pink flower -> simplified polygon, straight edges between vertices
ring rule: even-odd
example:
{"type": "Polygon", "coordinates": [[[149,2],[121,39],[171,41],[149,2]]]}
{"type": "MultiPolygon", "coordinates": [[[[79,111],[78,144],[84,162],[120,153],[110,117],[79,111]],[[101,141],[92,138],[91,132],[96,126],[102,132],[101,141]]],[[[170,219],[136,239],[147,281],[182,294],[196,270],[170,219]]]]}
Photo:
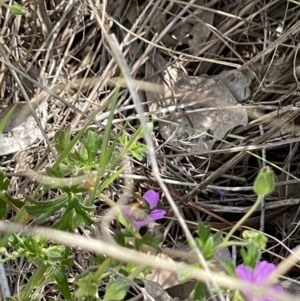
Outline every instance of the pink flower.
{"type": "Polygon", "coordinates": [[[153,209],[156,207],[159,200],[159,193],[158,193],[153,190],[148,190],[143,196],[144,200],[145,199],[149,206],[150,212],[146,213],[147,212],[143,213],[142,214],[139,218],[138,215],[138,211],[144,211],[141,209],[136,209],[132,207],[134,206],[127,206],[123,207],[121,211],[124,216],[133,220],[133,224],[138,228],[142,227],[153,221],[155,221],[164,218],[166,211],[162,209],[153,209]]]}
{"type": "MultiPolygon", "coordinates": [[[[277,267],[275,265],[266,261],[261,261],[263,262],[258,263],[255,268],[251,270],[247,267],[243,265],[239,265],[236,269],[236,273],[240,279],[253,284],[255,286],[256,284],[261,285],[265,284],[269,277],[274,271],[277,267]]],[[[249,301],[276,301],[272,298],[267,296],[254,296],[248,291],[242,290],[242,292],[247,299],[249,301]]],[[[280,293],[284,293],[284,289],[280,286],[278,285],[274,285],[270,288],[276,292],[280,293]]]]}

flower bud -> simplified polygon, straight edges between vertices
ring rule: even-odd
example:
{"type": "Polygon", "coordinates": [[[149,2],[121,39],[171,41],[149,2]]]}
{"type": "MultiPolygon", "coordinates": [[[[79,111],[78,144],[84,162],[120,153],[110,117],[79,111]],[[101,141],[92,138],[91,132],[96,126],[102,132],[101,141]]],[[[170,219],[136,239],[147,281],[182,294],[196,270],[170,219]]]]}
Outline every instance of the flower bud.
{"type": "Polygon", "coordinates": [[[275,188],[275,176],[273,170],[269,167],[265,167],[261,169],[258,175],[255,180],[254,185],[254,192],[259,195],[267,195],[273,192],[275,188]]]}

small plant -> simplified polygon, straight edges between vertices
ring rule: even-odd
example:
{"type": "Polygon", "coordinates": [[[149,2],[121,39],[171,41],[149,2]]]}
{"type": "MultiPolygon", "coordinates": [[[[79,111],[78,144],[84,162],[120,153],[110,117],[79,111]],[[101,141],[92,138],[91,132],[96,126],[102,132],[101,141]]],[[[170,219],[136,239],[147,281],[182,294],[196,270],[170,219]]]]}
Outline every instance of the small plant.
{"type": "Polygon", "coordinates": [[[10,10],[10,12],[14,15],[24,15],[26,13],[26,9],[22,6],[16,3],[13,3],[13,4],[9,6],[9,5],[5,3],[9,1],[7,0],[1,0],[0,3],[0,9],[2,5],[3,6],[10,10]]]}
{"type": "MultiPolygon", "coordinates": [[[[155,253],[162,253],[163,234],[149,230],[145,227],[166,217],[167,210],[157,208],[160,197],[159,193],[152,189],[146,191],[142,197],[137,193],[132,196],[137,200],[132,204],[122,206],[102,194],[119,176],[124,169],[121,164],[123,156],[128,153],[140,161],[146,149],[144,144],[136,142],[143,136],[140,128],[132,137],[120,132],[111,140],[109,127],[105,133],[100,134],[93,130],[83,131],[72,139],[69,126],[55,134],[55,148],[60,156],[53,166],[46,169],[46,175],[40,175],[40,184],[35,193],[23,200],[12,198],[7,192],[10,183],[0,172],[0,213],[2,218],[6,218],[12,208],[17,215],[15,222],[25,223],[30,219],[37,225],[44,223],[50,217],[57,216],[51,227],[74,233],[78,227],[89,227],[94,223],[95,201],[103,201],[113,208],[115,213],[113,217],[119,224],[114,230],[114,235],[110,237],[116,246],[122,246],[129,250],[148,251],[155,253]]],[[[2,261],[23,257],[36,268],[19,296],[15,299],[25,300],[34,298],[40,288],[55,281],[55,287],[66,300],[95,300],[99,301],[124,300],[134,279],[144,280],[152,270],[151,266],[140,266],[131,262],[125,263],[105,255],[97,256],[92,254],[86,259],[94,265],[94,270],[86,270],[75,275],[73,287],[68,281],[68,272],[73,262],[72,250],[64,245],[56,244],[40,237],[27,237],[6,234],[0,241],[2,261]]],[[[269,284],[269,278],[276,268],[273,264],[260,260],[260,250],[265,249],[267,240],[263,234],[253,230],[243,231],[243,238],[240,242],[233,238],[234,233],[244,220],[248,218],[260,203],[263,196],[274,191],[275,181],[273,171],[269,168],[263,168],[254,183],[254,190],[258,194],[256,202],[246,215],[237,223],[224,238],[222,231],[211,233],[211,227],[202,223],[198,223],[196,245],[202,253],[205,260],[213,266],[216,251],[220,248],[235,245],[241,248],[240,252],[243,263],[236,267],[234,261],[220,262],[227,274],[254,285],[266,285],[276,292],[283,293],[283,289],[277,285],[269,284]]],[[[236,301],[274,301],[270,298],[242,289],[240,291],[232,290],[228,294],[236,301]]],[[[190,296],[190,300],[207,300],[205,283],[197,282],[190,296]]],[[[178,276],[182,280],[191,278],[191,274],[183,272],[178,276]]],[[[209,287],[213,292],[226,293],[226,288],[217,291],[215,286],[209,287]]],[[[195,262],[194,266],[203,270],[201,262],[195,262]]]]}
{"type": "MultiPolygon", "coordinates": [[[[24,200],[13,198],[7,192],[10,183],[0,171],[0,213],[2,218],[6,218],[12,208],[17,215],[15,222],[25,223],[31,219],[37,226],[43,223],[50,217],[57,216],[51,227],[74,233],[77,227],[87,227],[93,224],[93,215],[95,211],[94,201],[98,197],[104,200],[102,193],[122,173],[123,169],[120,165],[126,152],[130,152],[134,156],[140,159],[146,148],[141,142],[137,144],[137,140],[141,138],[141,129],[129,140],[119,139],[123,134],[117,134],[116,138],[111,138],[109,126],[104,133],[99,134],[93,130],[82,131],[72,139],[70,127],[66,127],[55,134],[55,141],[54,146],[59,156],[53,166],[46,169],[46,175],[34,174],[41,184],[33,194],[24,200]]],[[[23,257],[37,268],[17,299],[25,300],[33,297],[41,287],[55,281],[55,288],[68,300],[121,300],[125,295],[131,282],[126,279],[143,278],[152,270],[146,267],[142,269],[136,265],[130,263],[126,265],[111,258],[90,256],[88,260],[97,264],[98,268],[93,272],[89,271],[76,275],[75,284],[75,290],[69,285],[67,275],[73,261],[72,250],[68,247],[50,242],[40,237],[26,237],[6,234],[0,242],[3,261],[11,260],[23,257]],[[105,294],[101,295],[99,291],[99,285],[106,282],[105,294]]],[[[137,218],[134,212],[141,210],[130,205],[123,208],[131,214],[123,218],[124,227],[117,231],[114,238],[117,243],[130,249],[142,250],[145,245],[155,250],[159,250],[159,245],[162,241],[162,235],[146,234],[142,236],[137,232],[138,228],[151,222],[163,218],[166,213],[165,210],[155,208],[159,200],[159,194],[150,189],[144,196],[144,205],[148,205],[149,209],[144,218],[137,218]]],[[[117,206],[114,202],[110,200],[109,206],[117,206]]]]}
{"type": "MultiPolygon", "coordinates": [[[[268,167],[261,170],[255,181],[254,187],[255,191],[258,195],[257,201],[249,211],[236,226],[235,226],[223,240],[221,232],[212,235],[210,226],[199,222],[196,241],[198,246],[202,251],[203,256],[206,261],[214,259],[215,253],[218,248],[224,247],[230,245],[241,246],[240,254],[244,263],[235,267],[234,261],[220,262],[228,275],[240,278],[239,279],[254,285],[265,285],[280,294],[284,293],[283,288],[279,285],[274,285],[269,282],[272,275],[276,269],[275,265],[266,261],[260,261],[260,252],[258,251],[266,248],[267,239],[262,233],[252,230],[247,230],[243,232],[243,241],[229,240],[234,232],[245,219],[248,218],[253,211],[261,201],[261,197],[272,192],[275,186],[275,179],[273,171],[268,167]]],[[[255,291],[251,292],[241,288],[241,292],[232,290],[229,294],[235,301],[277,301],[272,298],[261,295],[255,291]]],[[[190,300],[207,300],[205,284],[200,282],[196,284],[190,296],[190,300]]],[[[215,287],[209,287],[214,292],[225,293],[226,291],[222,289],[217,291],[215,287]]],[[[185,279],[189,278],[188,275],[183,275],[185,279]]],[[[199,262],[194,265],[201,267],[199,262]]]]}

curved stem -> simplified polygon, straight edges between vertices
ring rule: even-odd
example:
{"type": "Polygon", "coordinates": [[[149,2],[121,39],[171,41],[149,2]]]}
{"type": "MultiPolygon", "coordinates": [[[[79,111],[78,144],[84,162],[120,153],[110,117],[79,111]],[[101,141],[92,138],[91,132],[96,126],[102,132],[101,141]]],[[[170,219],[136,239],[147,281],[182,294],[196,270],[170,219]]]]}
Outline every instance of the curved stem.
{"type": "Polygon", "coordinates": [[[230,238],[237,229],[253,214],[260,204],[264,196],[265,195],[258,195],[256,202],[254,204],[244,216],[237,222],[226,236],[222,244],[227,244],[230,238]]]}

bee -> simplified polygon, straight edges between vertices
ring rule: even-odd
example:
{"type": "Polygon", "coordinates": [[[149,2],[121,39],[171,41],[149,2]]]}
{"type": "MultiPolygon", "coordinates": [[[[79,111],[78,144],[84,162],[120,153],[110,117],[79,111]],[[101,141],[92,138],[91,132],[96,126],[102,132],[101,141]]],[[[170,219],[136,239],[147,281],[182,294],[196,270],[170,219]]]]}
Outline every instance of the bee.
{"type": "Polygon", "coordinates": [[[133,195],[135,201],[133,204],[131,209],[135,219],[141,221],[139,220],[143,220],[147,218],[151,212],[150,206],[148,202],[137,192],[136,191],[133,195]]]}
{"type": "Polygon", "coordinates": [[[151,211],[150,206],[148,202],[143,198],[139,192],[134,192],[133,194],[134,198],[136,201],[136,203],[135,203],[137,207],[142,207],[142,209],[146,210],[149,214],[151,211]]]}

